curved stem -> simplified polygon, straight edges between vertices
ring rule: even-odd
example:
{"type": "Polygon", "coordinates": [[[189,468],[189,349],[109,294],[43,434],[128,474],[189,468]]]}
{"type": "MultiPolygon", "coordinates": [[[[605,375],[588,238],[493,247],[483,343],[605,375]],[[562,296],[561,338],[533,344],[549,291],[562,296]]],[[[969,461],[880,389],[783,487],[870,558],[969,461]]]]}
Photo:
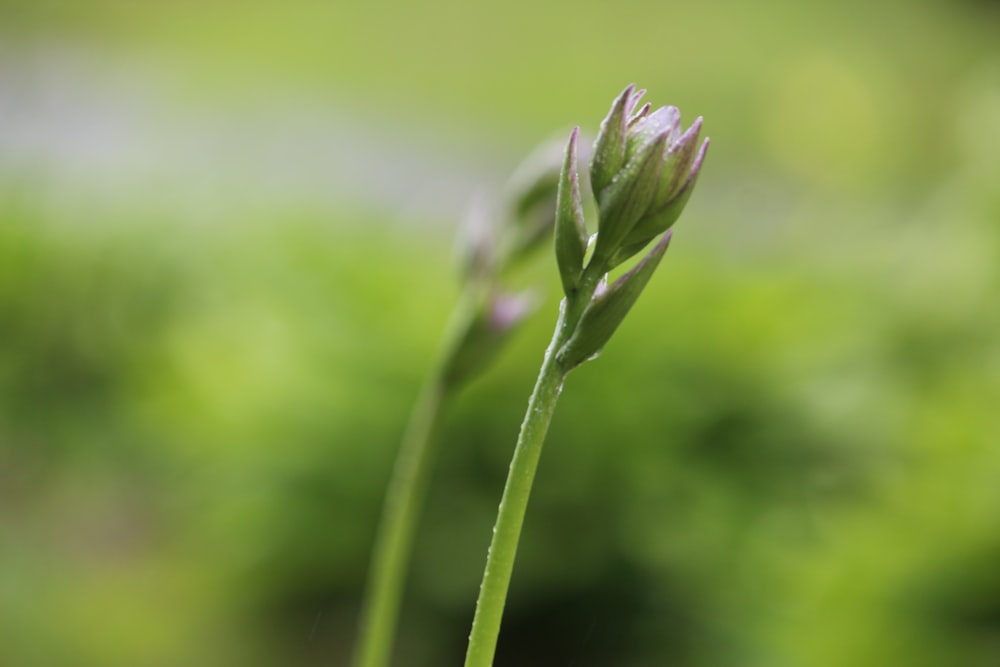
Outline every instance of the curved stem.
{"type": "Polygon", "coordinates": [[[572,334],[603,273],[600,266],[588,265],[577,292],[563,302],[552,340],[547,348],[519,435],[498,512],[476,608],[464,667],[492,667],[508,590],[522,527],[543,444],[567,373],[557,361],[557,352],[572,334]]]}
{"type": "Polygon", "coordinates": [[[562,387],[564,376],[555,359],[560,338],[558,325],[556,333],[546,353],[522,426],[511,464],[499,509],[478,599],[464,667],[491,667],[522,526],[543,443],[562,387]]]}
{"type": "Polygon", "coordinates": [[[412,551],[414,533],[425,503],[428,483],[439,446],[435,435],[444,411],[458,387],[449,377],[448,368],[468,329],[473,324],[477,301],[485,287],[479,281],[469,281],[453,313],[438,361],[425,382],[414,406],[397,456],[378,527],[362,607],[358,639],[351,662],[352,667],[385,667],[390,663],[408,566],[412,551]]]}
{"type": "Polygon", "coordinates": [[[424,386],[411,414],[409,423],[396,461],[376,539],[362,611],[359,640],[352,662],[353,667],[384,667],[389,664],[415,528],[424,504],[426,489],[436,451],[434,434],[449,394],[437,370],[424,386]]]}

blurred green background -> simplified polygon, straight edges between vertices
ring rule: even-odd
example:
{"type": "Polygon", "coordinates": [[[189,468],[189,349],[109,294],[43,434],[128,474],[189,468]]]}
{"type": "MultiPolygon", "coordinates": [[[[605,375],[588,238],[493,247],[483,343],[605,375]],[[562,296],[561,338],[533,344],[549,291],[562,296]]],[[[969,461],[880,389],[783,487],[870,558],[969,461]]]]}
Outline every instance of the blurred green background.
{"type": "MultiPolygon", "coordinates": [[[[496,193],[520,157],[539,141],[578,123],[592,135],[614,96],[630,81],[647,87],[650,102],[679,105],[687,122],[701,114],[714,144],[664,266],[601,359],[572,375],[552,427],[523,536],[497,667],[1000,666],[1000,5],[989,1],[764,2],[422,2],[6,0],[0,6],[0,665],[63,667],[346,665],[368,553],[398,437],[458,290],[451,239],[474,192],[496,193]]],[[[444,427],[445,445],[416,549],[395,664],[410,667],[460,665],[493,518],[522,412],[555,315],[558,278],[548,256],[528,272],[547,286],[545,305],[492,372],[464,393],[444,427]]]]}

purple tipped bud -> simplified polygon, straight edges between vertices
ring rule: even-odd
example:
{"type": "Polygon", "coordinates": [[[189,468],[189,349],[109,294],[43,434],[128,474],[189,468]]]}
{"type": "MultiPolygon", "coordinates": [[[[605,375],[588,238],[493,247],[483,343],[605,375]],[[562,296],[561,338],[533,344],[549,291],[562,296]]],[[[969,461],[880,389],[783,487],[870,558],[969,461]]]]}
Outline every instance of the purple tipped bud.
{"type": "Polygon", "coordinates": [[[595,164],[592,168],[592,182],[600,210],[599,231],[594,258],[610,269],[640,251],[654,238],[669,229],[678,218],[692,191],[704,158],[707,140],[698,147],[703,120],[699,117],[686,131],[681,125],[679,109],[670,105],[653,110],[647,103],[626,121],[625,117],[637,106],[639,97],[631,85],[619,96],[604,124],[595,149],[595,164]],[[598,152],[615,156],[614,160],[598,160],[598,152]],[[622,135],[618,135],[619,121],[625,122],[622,135]],[[621,164],[613,173],[607,171],[616,164],[621,164]],[[595,176],[593,171],[596,167],[600,173],[595,176]]]}
{"type": "Polygon", "coordinates": [[[696,152],[703,119],[699,117],[684,134],[680,136],[668,150],[664,162],[664,173],[659,186],[657,195],[652,206],[653,212],[667,205],[690,179],[692,174],[691,168],[696,152]]]}
{"type": "Polygon", "coordinates": [[[667,136],[668,142],[679,126],[679,111],[674,107],[662,107],[631,124],[628,128],[626,139],[626,159],[639,152],[646,146],[663,135],[667,136]]]}
{"type": "Polygon", "coordinates": [[[600,202],[598,233],[594,256],[602,261],[611,256],[632,228],[646,212],[655,195],[662,165],[662,157],[666,142],[666,134],[661,132],[652,142],[645,144],[640,152],[633,156],[604,192],[604,200],[600,202]]]}
{"type": "Polygon", "coordinates": [[[651,104],[647,102],[643,107],[632,116],[629,121],[627,127],[628,129],[632,128],[635,124],[644,118],[648,116],[652,108],[651,104]]]}
{"type": "Polygon", "coordinates": [[[635,84],[630,84],[615,100],[608,115],[601,124],[599,133],[594,145],[590,170],[592,190],[599,202],[603,191],[625,164],[625,140],[626,124],[631,110],[639,100],[634,94],[635,84]]]}
{"type": "MultiPolygon", "coordinates": [[[[666,161],[661,179],[661,186],[666,175],[671,172],[677,177],[685,179],[678,187],[671,184],[666,195],[659,193],[650,209],[628,234],[612,258],[611,267],[616,266],[643,249],[652,239],[672,227],[683,211],[694,189],[709,143],[707,137],[692,162],[683,154],[693,155],[693,142],[687,147],[678,151],[682,158],[677,167],[671,167],[666,161]]],[[[692,137],[697,138],[697,132],[692,137]]]]}

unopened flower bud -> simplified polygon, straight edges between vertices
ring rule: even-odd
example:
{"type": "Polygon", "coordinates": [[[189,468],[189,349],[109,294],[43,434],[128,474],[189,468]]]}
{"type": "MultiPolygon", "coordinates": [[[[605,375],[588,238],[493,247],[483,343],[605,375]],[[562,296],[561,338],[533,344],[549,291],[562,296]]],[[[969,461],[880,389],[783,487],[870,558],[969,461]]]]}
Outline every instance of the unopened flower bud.
{"type": "Polygon", "coordinates": [[[698,150],[698,141],[702,122],[700,118],[684,133],[680,124],[680,114],[676,107],[662,107],[653,111],[648,103],[633,113],[643,93],[629,86],[615,101],[602,127],[594,148],[591,166],[591,183],[601,212],[595,256],[611,268],[638,252],[655,237],[670,228],[680,214],[695,184],[708,144],[707,138],[698,150]]]}
{"type": "Polygon", "coordinates": [[[557,195],[563,158],[563,148],[561,140],[550,140],[538,147],[516,170],[505,189],[505,213],[508,217],[501,235],[503,240],[503,266],[514,262],[549,240],[554,227],[557,195]]]}
{"type": "Polygon", "coordinates": [[[640,251],[654,238],[671,228],[682,212],[695,186],[709,143],[707,138],[698,149],[698,137],[703,119],[699,118],[668,150],[665,156],[656,193],[647,211],[627,234],[612,258],[611,267],[619,264],[640,251]]]}
{"type": "Polygon", "coordinates": [[[550,241],[555,224],[557,198],[563,157],[562,140],[552,139],[540,145],[520,164],[510,178],[498,200],[479,193],[472,201],[467,209],[459,238],[459,253],[464,276],[469,279],[485,282],[496,280],[520,260],[550,241]]]}
{"type": "Polygon", "coordinates": [[[448,364],[443,373],[444,380],[454,387],[482,373],[493,361],[519,325],[536,310],[539,301],[534,294],[529,291],[516,294],[493,292],[480,302],[464,331],[463,335],[450,355],[448,364]]]}
{"type": "MultiPolygon", "coordinates": [[[[625,164],[625,139],[629,116],[645,91],[634,92],[634,84],[628,86],[615,100],[608,115],[602,123],[594,147],[590,169],[592,190],[599,204],[602,200],[604,191],[625,164]]],[[[649,112],[647,105],[636,116],[649,112]]]]}
{"type": "Polygon", "coordinates": [[[558,268],[565,293],[568,295],[575,290],[581,274],[588,241],[583,214],[579,182],[577,158],[577,140],[580,128],[574,128],[567,146],[558,189],[555,226],[555,248],[558,268]]]}

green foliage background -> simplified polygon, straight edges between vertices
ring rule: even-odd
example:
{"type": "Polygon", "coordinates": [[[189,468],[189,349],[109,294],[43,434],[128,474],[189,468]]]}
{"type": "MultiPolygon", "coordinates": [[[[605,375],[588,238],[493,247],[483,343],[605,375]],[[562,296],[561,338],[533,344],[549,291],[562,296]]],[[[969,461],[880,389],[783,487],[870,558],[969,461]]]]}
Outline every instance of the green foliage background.
{"type": "MultiPolygon", "coordinates": [[[[603,356],[571,376],[551,431],[522,541],[497,666],[989,666],[1000,664],[1000,83],[1000,12],[988,2],[662,3],[285,2],[64,3],[14,0],[0,7],[0,89],[17,74],[31,81],[51,53],[81,54],[118,78],[155,70],[169,95],[163,116],[239,122],[304,103],[319,115],[330,106],[364,119],[360,134],[393,144],[403,132],[416,136],[428,162],[447,160],[461,144],[498,175],[553,129],[579,124],[592,133],[614,95],[631,80],[648,88],[650,100],[704,116],[714,144],[702,179],[659,274],[603,356]]],[[[363,203],[290,193],[270,197],[232,186],[193,158],[155,181],[109,173],[111,188],[74,185],[57,163],[31,164],[0,137],[0,318],[0,664],[19,666],[346,665],[374,525],[399,434],[457,292],[450,253],[456,221],[405,212],[390,199],[363,203]],[[184,193],[200,179],[209,185],[194,203],[184,193]]],[[[545,307],[508,349],[500,366],[465,392],[445,425],[446,444],[419,539],[397,657],[401,667],[459,664],[493,518],[522,411],[555,315],[555,263],[545,257],[521,276],[547,285],[545,307]]],[[[221,152],[211,168],[239,170],[243,152],[221,152]]],[[[0,120],[22,100],[0,97],[0,120]]]]}

